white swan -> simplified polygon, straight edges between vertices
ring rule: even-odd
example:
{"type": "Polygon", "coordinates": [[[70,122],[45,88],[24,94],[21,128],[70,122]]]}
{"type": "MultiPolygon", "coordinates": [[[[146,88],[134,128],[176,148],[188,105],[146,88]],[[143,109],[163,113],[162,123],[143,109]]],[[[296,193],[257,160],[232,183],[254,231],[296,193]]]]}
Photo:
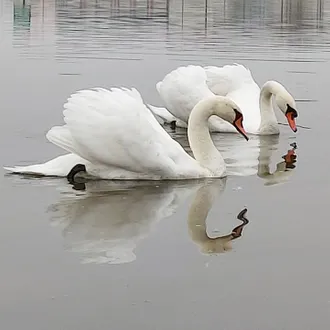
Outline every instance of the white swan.
{"type": "MultiPolygon", "coordinates": [[[[182,127],[186,127],[190,113],[193,108],[201,99],[214,95],[226,96],[235,102],[240,108],[244,117],[244,125],[246,132],[251,134],[266,135],[279,134],[279,129],[272,102],[273,95],[277,105],[286,117],[291,128],[295,132],[297,131],[295,119],[298,115],[295,100],[285,88],[279,83],[275,81],[269,81],[264,84],[261,89],[255,82],[250,71],[240,64],[218,67],[212,66],[204,67],[191,65],[184,67],[180,67],[166,75],[164,79],[156,84],[156,88],[166,108],[157,107],[148,105],[153,113],[167,123],[173,122],[177,118],[177,126],[182,127]]],[[[211,131],[222,132],[235,132],[234,128],[219,118],[210,118],[209,122],[211,131]]]]}
{"type": "Polygon", "coordinates": [[[205,177],[225,177],[225,163],[221,155],[213,144],[208,127],[208,119],[213,115],[218,116],[232,125],[248,140],[244,129],[242,125],[243,117],[239,109],[234,102],[227,98],[219,96],[213,96],[203,99],[195,105],[189,118],[188,129],[189,143],[195,159],[186,153],[179,143],[172,139],[158,122],[150,111],[144,104],[140,95],[136,90],[114,88],[110,90],[103,89],[85,90],[73,94],[65,105],[64,116],[65,125],[52,128],[46,135],[49,141],[71,153],[57,158],[43,164],[32,165],[24,167],[5,167],[5,169],[15,173],[25,173],[52,176],[67,176],[69,172],[72,180],[77,171],[87,171],[88,176],[101,179],[144,180],[189,179],[205,177]]]}

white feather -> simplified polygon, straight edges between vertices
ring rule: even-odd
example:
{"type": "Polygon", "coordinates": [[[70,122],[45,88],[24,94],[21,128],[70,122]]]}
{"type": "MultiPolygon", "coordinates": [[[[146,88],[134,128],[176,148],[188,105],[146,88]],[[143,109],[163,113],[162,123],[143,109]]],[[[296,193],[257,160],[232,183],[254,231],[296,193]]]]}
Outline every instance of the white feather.
{"type": "MultiPolygon", "coordinates": [[[[167,74],[163,80],[156,85],[157,90],[166,108],[171,115],[187,123],[191,111],[196,104],[201,100],[212,95],[217,95],[227,97],[236,103],[241,110],[244,116],[243,126],[248,134],[268,135],[279,134],[279,128],[272,104],[272,94],[281,101],[277,104],[280,110],[285,113],[287,104],[295,109],[295,102],[293,98],[280,83],[269,81],[263,85],[262,91],[252,77],[250,70],[239,64],[221,66],[220,67],[210,66],[203,67],[190,65],[185,67],[180,67],[167,74]]],[[[220,132],[236,132],[235,128],[219,118],[212,117],[208,120],[211,131],[220,132]]]]}

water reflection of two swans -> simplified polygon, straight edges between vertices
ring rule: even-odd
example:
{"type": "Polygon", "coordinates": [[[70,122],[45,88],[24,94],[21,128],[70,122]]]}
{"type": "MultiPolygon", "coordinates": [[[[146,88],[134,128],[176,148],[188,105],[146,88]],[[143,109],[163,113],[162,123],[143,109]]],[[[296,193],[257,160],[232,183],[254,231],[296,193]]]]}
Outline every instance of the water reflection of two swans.
{"type": "MultiPolygon", "coordinates": [[[[174,214],[178,208],[188,197],[194,193],[193,201],[189,209],[187,223],[190,236],[194,243],[198,245],[201,252],[209,254],[225,252],[231,249],[231,242],[241,236],[243,228],[248,222],[244,216],[245,210],[240,213],[239,218],[242,222],[238,227],[234,218],[232,232],[215,238],[209,237],[206,228],[207,216],[215,201],[225,189],[226,179],[176,182],[124,182],[92,181],[83,183],[84,190],[63,195],[62,199],[51,207],[53,224],[62,228],[62,232],[68,249],[81,254],[83,263],[108,263],[112,264],[132,262],[136,259],[135,250],[141,240],[147,237],[154,226],[161,220],[174,214]]],[[[259,138],[259,153],[253,163],[251,156],[248,161],[242,156],[241,162],[246,172],[248,163],[252,169],[260,177],[273,184],[280,183],[288,179],[295,162],[294,146],[289,152],[272,175],[269,170],[270,159],[274,148],[274,144],[269,144],[269,140],[265,141],[259,138]]],[[[234,168],[238,169],[240,162],[233,162],[234,168]]],[[[227,159],[231,156],[227,152],[227,159]]]]}

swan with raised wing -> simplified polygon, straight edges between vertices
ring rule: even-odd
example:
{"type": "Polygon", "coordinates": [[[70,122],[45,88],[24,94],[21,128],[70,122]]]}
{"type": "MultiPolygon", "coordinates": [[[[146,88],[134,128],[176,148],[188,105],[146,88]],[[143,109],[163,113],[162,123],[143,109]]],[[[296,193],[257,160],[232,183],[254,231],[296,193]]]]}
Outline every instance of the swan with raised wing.
{"type": "MultiPolygon", "coordinates": [[[[186,127],[192,109],[201,99],[217,95],[228,97],[240,107],[244,117],[244,126],[247,133],[261,135],[272,135],[280,133],[279,126],[275,114],[273,106],[273,99],[280,110],[286,117],[292,131],[297,132],[295,120],[298,115],[294,98],[286,89],[283,85],[275,81],[268,81],[260,88],[254,80],[250,71],[242,65],[236,64],[221,67],[209,66],[204,67],[191,65],[177,68],[165,76],[163,80],[157,83],[156,88],[166,108],[164,108],[148,105],[151,110],[162,123],[175,123],[180,127],[186,127]]],[[[210,130],[216,132],[235,132],[232,126],[220,118],[213,117],[209,119],[210,130]]]]}
{"type": "Polygon", "coordinates": [[[144,103],[138,91],[134,89],[114,88],[110,90],[98,88],[89,90],[83,90],[72,95],[65,104],[63,113],[65,125],[52,127],[46,136],[50,142],[71,153],[60,156],[43,164],[18,167],[4,167],[11,172],[50,176],[67,176],[71,182],[77,173],[93,178],[102,179],[135,180],[165,180],[192,179],[206,177],[222,177],[226,175],[226,166],[223,158],[213,143],[208,126],[208,119],[212,116],[218,116],[230,124],[248,140],[243,125],[243,116],[239,108],[233,101],[226,97],[212,95],[199,101],[193,108],[188,121],[188,139],[194,158],[187,154],[178,142],[172,139],[158,122],[144,103]]]}

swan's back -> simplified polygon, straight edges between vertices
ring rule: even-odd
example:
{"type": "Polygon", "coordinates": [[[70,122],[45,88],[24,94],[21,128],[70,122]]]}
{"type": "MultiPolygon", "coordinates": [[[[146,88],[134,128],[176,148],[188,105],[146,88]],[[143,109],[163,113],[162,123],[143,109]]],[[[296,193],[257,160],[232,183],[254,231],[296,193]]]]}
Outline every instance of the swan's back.
{"type": "Polygon", "coordinates": [[[198,102],[205,97],[212,96],[213,94],[206,85],[207,77],[203,67],[190,65],[185,67],[180,67],[167,74],[162,81],[157,83],[156,88],[166,108],[176,117],[185,122],[187,122],[191,111],[198,102]]]}
{"type": "Polygon", "coordinates": [[[256,84],[251,74],[250,70],[239,64],[235,64],[233,65],[226,65],[222,67],[208,66],[204,68],[206,75],[206,82],[208,87],[214,94],[222,96],[226,96],[233,91],[248,87],[250,85],[256,85],[256,84]]]}

